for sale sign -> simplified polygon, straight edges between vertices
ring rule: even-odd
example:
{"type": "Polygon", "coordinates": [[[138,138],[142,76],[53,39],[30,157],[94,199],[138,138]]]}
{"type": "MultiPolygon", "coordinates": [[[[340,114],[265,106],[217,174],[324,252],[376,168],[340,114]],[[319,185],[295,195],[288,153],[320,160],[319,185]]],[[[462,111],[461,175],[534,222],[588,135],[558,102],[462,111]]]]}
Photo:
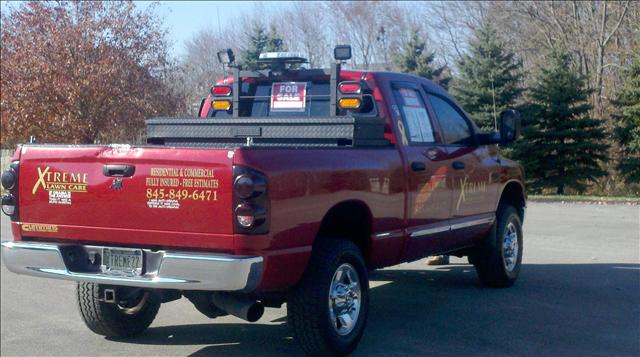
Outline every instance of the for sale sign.
{"type": "Polygon", "coordinates": [[[271,100],[270,111],[305,111],[306,93],[306,83],[294,82],[280,82],[272,84],[271,100]]]}

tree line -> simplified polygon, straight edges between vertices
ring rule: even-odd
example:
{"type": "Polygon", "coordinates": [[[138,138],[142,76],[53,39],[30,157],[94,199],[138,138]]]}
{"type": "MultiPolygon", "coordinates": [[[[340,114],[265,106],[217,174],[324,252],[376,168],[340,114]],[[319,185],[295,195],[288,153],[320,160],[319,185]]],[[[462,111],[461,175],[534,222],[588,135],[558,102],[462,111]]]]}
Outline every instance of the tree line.
{"type": "Polygon", "coordinates": [[[261,3],[251,13],[239,15],[225,26],[213,22],[184,43],[185,56],[172,59],[164,20],[152,6],[143,12],[130,2],[27,2],[14,11],[2,15],[2,142],[5,146],[24,141],[31,133],[48,142],[99,142],[135,140],[143,128],[143,118],[195,111],[213,83],[224,74],[215,53],[222,48],[233,48],[239,62],[252,67],[261,51],[288,50],[305,53],[312,67],[327,67],[331,60],[333,45],[351,43],[354,55],[349,66],[362,69],[402,71],[432,79],[453,94],[482,130],[495,130],[499,112],[507,108],[519,108],[523,117],[523,139],[504,151],[524,163],[531,192],[559,193],[636,194],[640,193],[640,65],[639,42],[640,6],[634,1],[530,2],[427,2],[343,1],[329,2],[261,3]]]}

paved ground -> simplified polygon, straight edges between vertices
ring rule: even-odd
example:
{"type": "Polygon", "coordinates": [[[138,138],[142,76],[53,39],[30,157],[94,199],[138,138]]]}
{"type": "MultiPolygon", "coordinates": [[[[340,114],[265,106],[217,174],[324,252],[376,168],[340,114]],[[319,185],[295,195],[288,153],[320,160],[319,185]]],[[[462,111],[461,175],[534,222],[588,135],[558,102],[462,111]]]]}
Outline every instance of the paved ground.
{"type": "MultiPolygon", "coordinates": [[[[371,309],[368,326],[355,356],[385,355],[476,356],[640,356],[640,208],[636,206],[605,206],[577,204],[532,203],[529,208],[525,228],[525,257],[520,280],[510,289],[486,289],[479,286],[474,270],[463,260],[455,259],[452,266],[429,268],[421,261],[376,272],[372,277],[371,309]]],[[[205,356],[256,355],[265,356],[302,355],[285,321],[285,309],[269,309],[259,323],[249,324],[231,316],[210,321],[200,314],[184,299],[163,305],[157,318],[147,333],[140,338],[124,342],[111,341],[91,333],[81,321],[73,299],[74,283],[13,275],[1,266],[1,356],[66,355],[178,355],[205,356]]],[[[3,214],[2,239],[10,238],[8,225],[3,214]]]]}

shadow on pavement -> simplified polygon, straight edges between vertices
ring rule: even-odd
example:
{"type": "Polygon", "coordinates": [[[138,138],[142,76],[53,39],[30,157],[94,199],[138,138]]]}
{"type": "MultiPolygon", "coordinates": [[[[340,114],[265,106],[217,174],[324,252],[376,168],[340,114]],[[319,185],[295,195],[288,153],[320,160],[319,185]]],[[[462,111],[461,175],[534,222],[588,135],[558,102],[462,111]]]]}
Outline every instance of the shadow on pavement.
{"type": "MultiPolygon", "coordinates": [[[[355,355],[392,355],[467,356],[472,355],[565,356],[569,355],[592,356],[612,355],[619,356],[640,356],[640,264],[590,264],[542,265],[524,264],[519,281],[512,288],[504,289],[481,288],[472,265],[449,265],[427,270],[411,270],[391,269],[374,272],[371,276],[372,285],[379,285],[371,290],[371,307],[367,329],[355,355]]],[[[301,351],[292,338],[292,334],[284,319],[278,319],[276,325],[234,324],[201,324],[151,328],[142,336],[125,343],[163,345],[206,345],[193,356],[218,355],[302,355],[301,351]]]]}

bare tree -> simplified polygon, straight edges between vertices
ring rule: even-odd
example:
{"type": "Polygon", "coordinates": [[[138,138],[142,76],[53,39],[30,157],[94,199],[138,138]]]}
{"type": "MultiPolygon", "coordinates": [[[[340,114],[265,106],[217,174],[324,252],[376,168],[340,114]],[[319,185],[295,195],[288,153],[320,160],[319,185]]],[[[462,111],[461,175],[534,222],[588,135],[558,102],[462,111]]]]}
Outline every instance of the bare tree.
{"type": "Polygon", "coordinates": [[[279,29],[281,34],[285,37],[285,41],[289,50],[303,52],[308,58],[310,67],[322,67],[327,66],[330,61],[331,51],[330,47],[332,32],[330,27],[327,26],[329,15],[324,11],[325,7],[324,4],[319,2],[296,2],[288,8],[282,11],[282,16],[288,20],[277,23],[282,25],[279,29]]]}
{"type": "Polygon", "coordinates": [[[384,62],[384,57],[385,51],[380,49],[386,47],[386,43],[379,40],[382,31],[393,27],[390,15],[398,5],[392,2],[370,1],[353,1],[351,2],[330,2],[326,4],[326,11],[330,12],[332,16],[332,25],[336,30],[336,40],[343,43],[347,43],[352,45],[354,56],[352,60],[352,66],[360,66],[364,69],[369,69],[371,64],[376,63],[384,62]]]}
{"type": "Polygon", "coordinates": [[[420,3],[420,7],[419,12],[426,21],[424,23],[427,32],[432,34],[432,38],[436,52],[441,53],[446,65],[455,69],[455,63],[461,60],[463,56],[468,50],[468,44],[473,32],[480,24],[487,11],[490,4],[482,1],[438,1],[436,2],[430,2],[420,3]]]}
{"type": "Polygon", "coordinates": [[[525,2],[497,3],[491,7],[490,16],[506,30],[502,32],[517,51],[521,53],[526,67],[532,67],[545,60],[546,54],[552,47],[565,47],[572,55],[574,64],[582,75],[587,77],[590,88],[594,91],[592,103],[599,115],[604,114],[604,100],[611,97],[612,88],[608,88],[604,77],[617,77],[620,69],[630,57],[633,51],[630,33],[638,30],[638,22],[633,22],[630,13],[638,14],[637,4],[629,1],[611,2],[588,1],[582,2],[575,1],[571,2],[525,2]],[[620,46],[620,42],[627,44],[626,50],[620,46]]]}
{"type": "Polygon", "coordinates": [[[179,66],[177,76],[179,80],[175,85],[179,86],[186,92],[186,104],[192,113],[196,112],[203,97],[205,97],[214,83],[218,79],[223,75],[222,66],[218,61],[216,53],[227,45],[218,33],[217,29],[202,29],[191,38],[185,42],[186,54],[179,66]]]}

